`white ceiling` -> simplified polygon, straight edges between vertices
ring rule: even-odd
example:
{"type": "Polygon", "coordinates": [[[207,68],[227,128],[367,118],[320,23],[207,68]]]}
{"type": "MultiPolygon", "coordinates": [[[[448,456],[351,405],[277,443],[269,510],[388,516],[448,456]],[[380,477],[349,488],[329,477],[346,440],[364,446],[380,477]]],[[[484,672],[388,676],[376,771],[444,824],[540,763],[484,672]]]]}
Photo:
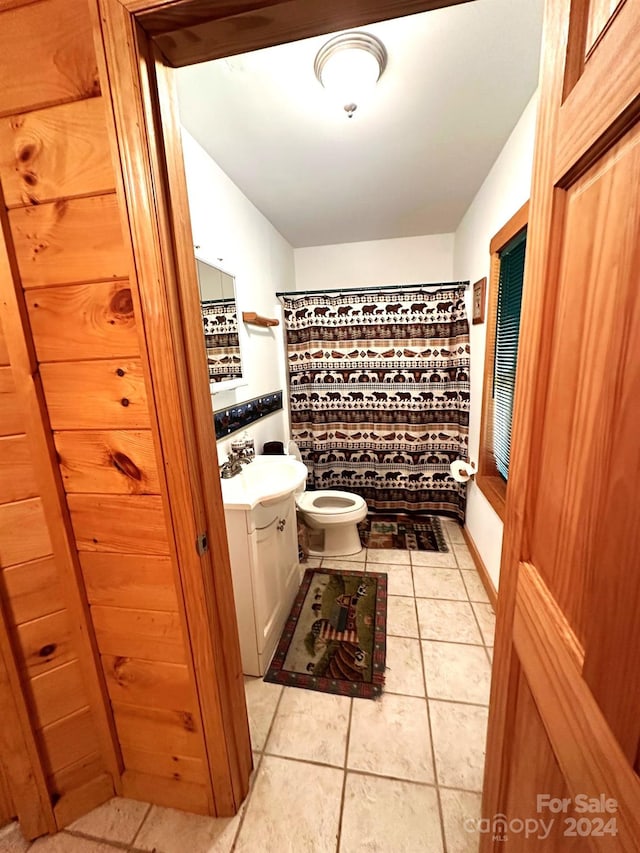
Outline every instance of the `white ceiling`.
{"type": "Polygon", "coordinates": [[[177,70],[181,119],[185,127],[278,230],[295,247],[450,232],[454,231],[537,86],[543,0],[476,0],[471,3],[362,27],[382,40],[388,51],[388,64],[371,102],[360,107],[351,120],[316,81],[312,62],[328,35],[177,70]]]}

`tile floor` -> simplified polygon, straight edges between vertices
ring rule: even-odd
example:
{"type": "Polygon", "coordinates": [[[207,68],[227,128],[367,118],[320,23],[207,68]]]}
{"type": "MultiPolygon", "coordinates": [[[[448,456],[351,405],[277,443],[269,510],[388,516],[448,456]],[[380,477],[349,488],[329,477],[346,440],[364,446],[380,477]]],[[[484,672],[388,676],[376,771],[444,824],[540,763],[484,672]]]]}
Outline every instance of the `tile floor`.
{"type": "Polygon", "coordinates": [[[112,853],[117,850],[165,853],[436,853],[475,853],[479,840],[464,830],[464,821],[479,814],[494,624],[493,612],[456,523],[443,522],[450,549],[448,553],[371,550],[349,559],[326,558],[321,565],[388,572],[389,581],[386,691],[379,701],[354,699],[268,684],[259,679],[247,679],[246,686],[255,766],[250,794],[237,817],[227,820],[205,818],[122,799],[113,799],[57,835],[26,844],[14,825],[0,831],[0,853],[112,853]]]}

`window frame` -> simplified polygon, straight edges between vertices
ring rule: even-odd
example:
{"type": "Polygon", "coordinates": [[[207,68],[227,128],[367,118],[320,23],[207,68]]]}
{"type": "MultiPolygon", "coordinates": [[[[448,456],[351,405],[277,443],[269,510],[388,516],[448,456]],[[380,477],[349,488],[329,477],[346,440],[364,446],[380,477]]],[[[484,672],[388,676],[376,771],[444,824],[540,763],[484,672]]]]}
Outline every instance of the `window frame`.
{"type": "Polygon", "coordinates": [[[487,312],[487,326],[483,381],[479,456],[476,482],[480,490],[500,517],[504,522],[507,484],[497,469],[493,452],[493,426],[494,404],[492,391],[495,360],[495,348],[497,325],[497,313],[500,275],[500,253],[510,241],[526,228],[528,224],[529,201],[527,201],[490,240],[490,269],[487,312]]]}

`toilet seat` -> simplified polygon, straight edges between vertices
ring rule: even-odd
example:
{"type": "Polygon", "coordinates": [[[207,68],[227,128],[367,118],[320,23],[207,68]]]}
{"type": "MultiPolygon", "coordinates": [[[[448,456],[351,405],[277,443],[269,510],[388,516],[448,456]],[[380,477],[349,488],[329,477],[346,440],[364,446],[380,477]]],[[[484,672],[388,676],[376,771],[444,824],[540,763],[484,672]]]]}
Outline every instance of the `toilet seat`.
{"type": "Polygon", "coordinates": [[[318,490],[300,494],[296,499],[297,505],[302,511],[322,517],[332,518],[361,510],[367,506],[363,498],[353,493],[334,490],[318,490]]]}

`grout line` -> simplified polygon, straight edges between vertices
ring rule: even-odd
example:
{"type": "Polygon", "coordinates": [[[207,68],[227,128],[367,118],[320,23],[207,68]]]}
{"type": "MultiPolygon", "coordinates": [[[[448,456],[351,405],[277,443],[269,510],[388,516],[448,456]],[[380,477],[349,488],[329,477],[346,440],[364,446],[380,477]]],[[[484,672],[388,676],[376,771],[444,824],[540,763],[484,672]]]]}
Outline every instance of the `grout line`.
{"type": "Polygon", "coordinates": [[[290,760],[299,763],[321,767],[325,767],[338,770],[343,769],[344,765],[334,764],[326,762],[284,754],[265,752],[263,756],[267,757],[290,760]]]}
{"type": "Polygon", "coordinates": [[[234,853],[249,808],[253,793],[263,761],[266,751],[266,747],[274,725],[284,693],[285,688],[282,686],[280,695],[276,703],[271,721],[261,750],[253,750],[253,752],[258,754],[258,759],[251,778],[249,790],[247,795],[241,807],[243,810],[234,837],[229,853],[234,853]]]}
{"type": "Polygon", "coordinates": [[[65,827],[53,836],[46,836],[52,838],[64,834],[74,838],[90,841],[94,843],[108,844],[112,849],[116,850],[129,851],[132,842],[124,842],[105,838],[100,836],[92,835],[82,832],[70,830],[65,827]]]}
{"type": "Polygon", "coordinates": [[[135,845],[135,843],[138,838],[143,827],[146,822],[149,815],[152,809],[152,804],[149,805],[136,832],[133,837],[130,843],[129,843],[131,847],[135,845]]]}
{"type": "Polygon", "coordinates": [[[414,596],[414,604],[420,639],[420,658],[422,670],[425,706],[427,715],[427,721],[433,773],[435,787],[437,800],[443,853],[447,853],[447,847],[444,828],[444,822],[442,805],[438,783],[438,776],[435,750],[428,695],[425,661],[422,651],[422,638],[420,628],[420,624],[418,616],[417,600],[414,596]]]}
{"type": "Polygon", "coordinates": [[[488,703],[471,702],[467,700],[452,699],[440,698],[442,697],[427,696],[427,701],[440,702],[450,704],[458,705],[462,705],[471,707],[482,708],[488,709],[489,706],[488,703]]]}
{"type": "Polygon", "coordinates": [[[340,804],[338,824],[338,829],[336,839],[336,853],[339,853],[341,841],[342,824],[344,811],[344,807],[348,766],[348,760],[351,732],[354,699],[351,697],[345,747],[345,754],[343,770],[343,779],[340,804]]]}
{"type": "Polygon", "coordinates": [[[263,752],[258,752],[258,759],[253,772],[250,783],[249,790],[245,799],[241,805],[242,814],[240,816],[237,827],[230,850],[230,853],[234,852],[244,822],[260,769],[262,764],[263,756],[263,752]]]}

